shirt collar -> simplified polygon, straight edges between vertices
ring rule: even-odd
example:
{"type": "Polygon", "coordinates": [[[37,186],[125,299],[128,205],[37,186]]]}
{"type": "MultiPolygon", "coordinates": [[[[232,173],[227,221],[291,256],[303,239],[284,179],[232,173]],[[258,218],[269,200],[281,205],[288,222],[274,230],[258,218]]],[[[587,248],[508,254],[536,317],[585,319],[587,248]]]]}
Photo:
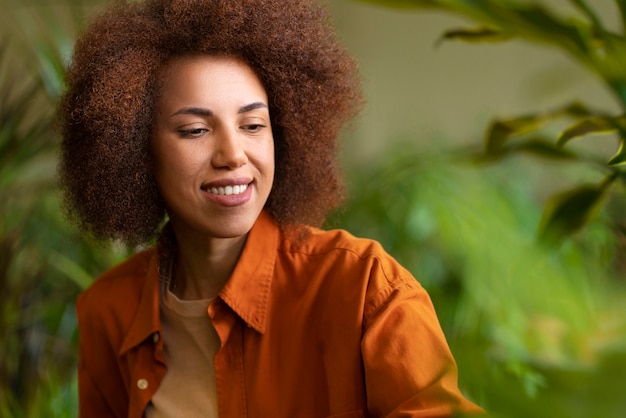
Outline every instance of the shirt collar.
{"type": "MultiPolygon", "coordinates": [[[[271,217],[263,211],[255,223],[248,235],[245,246],[231,277],[219,294],[220,298],[249,325],[260,333],[265,333],[270,290],[280,233],[279,228],[271,217]]],[[[159,308],[159,267],[160,263],[157,248],[149,250],[146,276],[141,293],[139,305],[128,333],[125,338],[119,353],[121,355],[143,342],[147,338],[156,332],[161,332],[159,308]]]]}
{"type": "Polygon", "coordinates": [[[268,213],[262,212],[248,235],[245,246],[231,277],[219,294],[220,298],[250,326],[260,333],[264,333],[266,329],[267,315],[271,285],[279,240],[280,229],[268,213]]]}
{"type": "Polygon", "coordinates": [[[155,247],[147,251],[147,266],[145,279],[142,287],[138,309],[120,350],[119,353],[121,355],[138,345],[151,335],[161,330],[161,326],[159,320],[159,261],[158,252],[155,247]]]}

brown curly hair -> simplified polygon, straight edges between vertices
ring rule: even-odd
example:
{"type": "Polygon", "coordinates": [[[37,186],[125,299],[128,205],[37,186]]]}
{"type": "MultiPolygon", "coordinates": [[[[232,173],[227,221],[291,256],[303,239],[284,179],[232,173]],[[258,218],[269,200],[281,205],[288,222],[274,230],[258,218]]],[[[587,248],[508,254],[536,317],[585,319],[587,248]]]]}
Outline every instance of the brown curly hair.
{"type": "Polygon", "coordinates": [[[59,107],[62,135],[59,175],[67,213],[82,229],[98,239],[117,239],[130,244],[144,244],[153,239],[165,217],[165,209],[155,182],[150,138],[156,98],[159,93],[158,74],[165,64],[178,56],[203,54],[226,55],[241,59],[251,66],[265,87],[268,95],[274,136],[276,173],[272,190],[265,208],[282,227],[300,224],[316,225],[323,221],[328,212],[340,204],[344,192],[336,156],[336,138],[344,123],[355,115],[362,102],[356,63],[338,43],[326,10],[314,0],[147,0],[142,2],[116,2],[93,21],[77,42],[72,61],[67,72],[67,88],[59,107]]]}

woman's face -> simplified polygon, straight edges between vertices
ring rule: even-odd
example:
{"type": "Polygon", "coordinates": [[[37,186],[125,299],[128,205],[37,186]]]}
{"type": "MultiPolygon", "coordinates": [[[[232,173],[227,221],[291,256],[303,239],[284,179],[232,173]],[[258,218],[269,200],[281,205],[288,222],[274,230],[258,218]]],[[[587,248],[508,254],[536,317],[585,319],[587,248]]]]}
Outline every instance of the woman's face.
{"type": "Polygon", "coordinates": [[[274,146],[266,91],[253,71],[247,64],[234,58],[207,56],[178,58],[168,65],[162,73],[162,90],[156,106],[156,113],[153,129],[153,150],[155,161],[155,177],[174,229],[178,233],[202,234],[208,238],[231,238],[243,236],[249,232],[265,204],[271,191],[274,173],[274,146]]]}

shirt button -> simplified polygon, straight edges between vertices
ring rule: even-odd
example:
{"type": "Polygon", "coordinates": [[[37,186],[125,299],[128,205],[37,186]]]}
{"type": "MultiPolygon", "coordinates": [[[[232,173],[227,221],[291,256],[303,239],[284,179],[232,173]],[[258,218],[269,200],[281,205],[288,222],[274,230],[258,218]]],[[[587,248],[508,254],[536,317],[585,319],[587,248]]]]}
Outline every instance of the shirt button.
{"type": "Polygon", "coordinates": [[[153,342],[156,343],[159,341],[159,336],[158,332],[155,332],[153,335],[153,342]]]}
{"type": "Polygon", "coordinates": [[[148,381],[145,379],[139,379],[137,382],[137,386],[140,390],[144,390],[148,388],[148,381]]]}

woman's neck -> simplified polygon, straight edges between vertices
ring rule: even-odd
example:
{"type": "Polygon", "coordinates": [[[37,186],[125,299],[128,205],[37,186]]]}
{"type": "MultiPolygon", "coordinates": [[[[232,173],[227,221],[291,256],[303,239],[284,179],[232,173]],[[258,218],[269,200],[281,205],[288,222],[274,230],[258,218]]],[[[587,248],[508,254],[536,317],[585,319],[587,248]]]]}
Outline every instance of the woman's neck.
{"type": "Polygon", "coordinates": [[[246,236],[231,238],[217,238],[199,239],[178,233],[175,228],[174,233],[176,237],[177,247],[173,268],[170,288],[177,297],[188,300],[210,299],[216,296],[223,287],[230,277],[238,261],[246,241],[246,236]]]}

